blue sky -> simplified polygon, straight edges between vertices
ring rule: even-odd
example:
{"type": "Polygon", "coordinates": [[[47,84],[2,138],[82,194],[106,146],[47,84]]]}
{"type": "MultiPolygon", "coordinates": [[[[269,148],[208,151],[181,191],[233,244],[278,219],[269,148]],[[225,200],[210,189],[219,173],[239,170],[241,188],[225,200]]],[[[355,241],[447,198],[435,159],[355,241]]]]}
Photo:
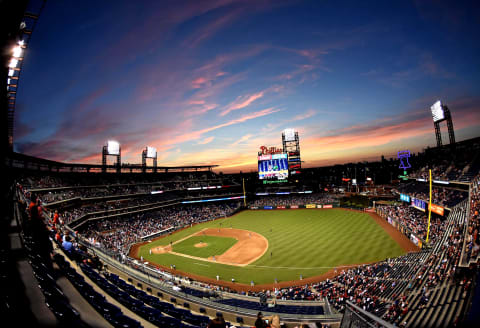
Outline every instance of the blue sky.
{"type": "Polygon", "coordinates": [[[219,0],[211,1],[49,1],[45,7],[27,51],[18,91],[15,132],[15,149],[26,154],[67,162],[101,163],[101,147],[111,138],[122,144],[122,161],[140,164],[142,150],[149,145],[159,150],[159,165],[218,164],[223,172],[256,169],[256,152],[261,145],[280,146],[282,129],[293,128],[299,131],[304,166],[317,166],[390,156],[403,149],[417,151],[436,144],[429,107],[439,98],[450,107],[458,140],[479,136],[480,116],[479,104],[480,48],[479,44],[480,10],[476,2],[426,1],[252,1],[219,0]]]}

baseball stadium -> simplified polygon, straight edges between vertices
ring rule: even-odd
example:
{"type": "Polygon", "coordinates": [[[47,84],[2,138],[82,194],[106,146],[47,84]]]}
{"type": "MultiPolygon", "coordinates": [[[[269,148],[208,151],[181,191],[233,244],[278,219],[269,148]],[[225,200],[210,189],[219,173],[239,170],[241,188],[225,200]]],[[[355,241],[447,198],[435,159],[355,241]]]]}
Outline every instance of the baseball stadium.
{"type": "Polygon", "coordinates": [[[6,110],[4,154],[4,205],[1,262],[2,314],[21,327],[160,327],[201,328],[224,327],[329,327],[333,328],[402,327],[475,327],[480,314],[480,235],[480,149],[477,71],[467,69],[459,62],[478,65],[478,46],[468,41],[479,28],[476,4],[413,4],[401,2],[361,5],[345,1],[348,13],[329,1],[171,1],[111,4],[23,0],[2,2],[2,100],[6,110]],[[429,53],[431,42],[463,48],[462,55],[429,53]],[[361,70],[380,52],[375,65],[411,68],[393,73],[381,68],[361,70]],[[433,14],[443,32],[429,29],[433,14]],[[390,23],[374,17],[395,13],[390,23]],[[399,42],[401,51],[392,51],[390,41],[399,42]],[[344,86],[356,98],[344,97],[344,86]],[[415,37],[409,32],[412,24],[417,25],[415,37]],[[352,18],[350,26],[339,24],[352,18]]]}

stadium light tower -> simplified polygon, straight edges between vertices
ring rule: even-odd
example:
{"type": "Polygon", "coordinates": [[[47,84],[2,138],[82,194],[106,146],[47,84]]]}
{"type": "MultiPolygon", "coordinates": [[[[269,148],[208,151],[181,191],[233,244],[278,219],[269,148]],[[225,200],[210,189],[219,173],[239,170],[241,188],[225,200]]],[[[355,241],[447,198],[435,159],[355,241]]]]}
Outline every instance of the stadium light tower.
{"type": "Polygon", "coordinates": [[[442,139],[440,127],[440,123],[443,121],[447,121],[447,125],[449,136],[450,144],[453,146],[455,143],[455,138],[453,124],[450,111],[448,107],[439,100],[431,106],[431,111],[434,123],[436,139],[437,141],[437,147],[442,147],[442,139]]]}
{"type": "Polygon", "coordinates": [[[107,145],[104,145],[102,149],[102,172],[106,173],[107,165],[107,156],[113,156],[117,158],[116,166],[117,172],[118,173],[122,172],[121,171],[121,149],[120,144],[116,141],[115,141],[109,140],[111,141],[107,141],[107,145]]]}
{"type": "MultiPolygon", "coordinates": [[[[5,45],[2,43],[2,53],[0,56],[7,66],[5,72],[6,76],[6,90],[7,118],[6,122],[7,126],[7,141],[6,145],[8,150],[12,151],[14,142],[14,120],[18,87],[20,79],[20,75],[24,61],[25,53],[40,15],[45,5],[46,0],[41,0],[37,1],[13,1],[1,9],[10,8],[12,11],[6,24],[1,26],[6,27],[8,31],[5,35],[7,36],[5,45]],[[17,9],[24,13],[21,18],[19,23],[17,17],[15,13],[17,9]],[[10,27],[8,24],[15,21],[15,27],[10,27]]],[[[2,82],[2,89],[4,85],[2,82]]]]}
{"type": "Polygon", "coordinates": [[[293,129],[289,128],[290,129],[285,129],[282,133],[283,152],[288,155],[288,165],[290,174],[295,174],[300,173],[301,165],[300,151],[299,140],[298,132],[293,129]]]}
{"type": "Polygon", "coordinates": [[[145,173],[146,173],[147,162],[147,158],[152,158],[153,160],[153,170],[155,174],[157,170],[157,152],[156,148],[147,146],[142,152],[142,172],[145,173]]]}

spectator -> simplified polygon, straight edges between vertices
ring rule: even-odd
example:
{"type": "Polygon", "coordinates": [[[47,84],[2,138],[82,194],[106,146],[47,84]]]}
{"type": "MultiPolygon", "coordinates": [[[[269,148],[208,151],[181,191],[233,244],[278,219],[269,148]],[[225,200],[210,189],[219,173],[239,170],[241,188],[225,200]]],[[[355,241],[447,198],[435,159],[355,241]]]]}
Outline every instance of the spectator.
{"type": "Polygon", "coordinates": [[[210,321],[207,327],[208,328],[226,328],[227,326],[222,314],[223,313],[218,312],[216,317],[210,321]]]}
{"type": "Polygon", "coordinates": [[[268,326],[264,319],[263,320],[263,316],[262,312],[258,312],[256,321],[255,322],[255,328],[264,328],[268,327],[268,326]]]}
{"type": "Polygon", "coordinates": [[[72,253],[73,245],[72,240],[71,242],[71,237],[67,235],[65,238],[65,241],[63,241],[62,246],[65,251],[69,253],[72,253]]]}

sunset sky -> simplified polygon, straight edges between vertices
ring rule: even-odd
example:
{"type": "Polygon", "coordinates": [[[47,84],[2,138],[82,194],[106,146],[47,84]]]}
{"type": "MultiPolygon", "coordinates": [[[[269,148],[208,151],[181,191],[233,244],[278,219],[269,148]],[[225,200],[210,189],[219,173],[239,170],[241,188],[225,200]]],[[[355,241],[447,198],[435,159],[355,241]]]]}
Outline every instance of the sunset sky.
{"type": "MultiPolygon", "coordinates": [[[[430,106],[440,98],[451,110],[457,141],[480,136],[480,10],[475,1],[273,1],[261,0],[169,1],[93,1],[53,0],[47,2],[28,48],[20,79],[15,120],[15,150],[33,156],[72,163],[101,163],[101,149],[107,140],[117,140],[122,146],[122,162],[141,163],[141,152],[147,145],[158,148],[158,166],[218,164],[221,172],[256,171],[258,149],[261,145],[281,147],[281,130],[294,127],[299,133],[303,166],[310,167],[364,160],[379,160],[381,155],[391,157],[399,150],[408,149],[415,152],[436,144],[430,106]]],[[[442,125],[444,143],[448,143],[446,125],[442,125]]]]}

